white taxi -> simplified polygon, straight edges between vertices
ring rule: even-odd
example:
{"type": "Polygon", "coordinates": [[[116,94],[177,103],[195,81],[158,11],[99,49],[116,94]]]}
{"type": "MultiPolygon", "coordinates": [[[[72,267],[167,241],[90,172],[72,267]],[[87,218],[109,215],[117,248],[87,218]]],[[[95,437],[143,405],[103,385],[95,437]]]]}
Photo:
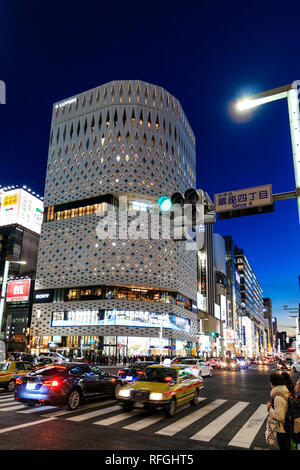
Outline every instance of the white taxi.
{"type": "Polygon", "coordinates": [[[185,366],[190,368],[196,376],[203,376],[201,377],[210,376],[210,378],[213,374],[213,367],[209,365],[203,360],[195,358],[196,359],[189,358],[187,359],[183,359],[180,363],[180,365],[185,365],[185,366]]]}

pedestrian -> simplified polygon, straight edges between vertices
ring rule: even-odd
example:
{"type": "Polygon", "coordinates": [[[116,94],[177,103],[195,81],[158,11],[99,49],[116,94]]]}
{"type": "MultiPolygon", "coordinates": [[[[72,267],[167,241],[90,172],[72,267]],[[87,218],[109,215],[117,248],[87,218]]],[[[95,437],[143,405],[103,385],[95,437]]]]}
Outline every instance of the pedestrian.
{"type": "MultiPolygon", "coordinates": [[[[299,396],[300,394],[300,380],[299,378],[296,382],[295,391],[299,396]]],[[[299,399],[300,397],[300,396],[298,397],[299,399]]]]}
{"type": "Polygon", "coordinates": [[[292,399],[296,399],[295,388],[294,384],[288,372],[282,372],[281,375],[283,378],[286,386],[290,393],[290,395],[292,399]]]}
{"type": "Polygon", "coordinates": [[[277,442],[280,450],[290,450],[290,439],[289,435],[285,432],[284,427],[284,422],[288,407],[288,400],[290,393],[281,374],[275,373],[270,375],[270,379],[271,393],[270,392],[271,401],[268,401],[267,406],[268,412],[267,429],[266,438],[269,431],[272,426],[272,422],[276,422],[275,430],[277,442]]]}

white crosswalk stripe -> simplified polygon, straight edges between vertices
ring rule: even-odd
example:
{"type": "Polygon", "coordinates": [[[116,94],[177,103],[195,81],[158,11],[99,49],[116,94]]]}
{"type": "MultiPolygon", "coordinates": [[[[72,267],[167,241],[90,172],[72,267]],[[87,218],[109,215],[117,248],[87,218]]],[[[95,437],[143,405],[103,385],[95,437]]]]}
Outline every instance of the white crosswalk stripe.
{"type": "Polygon", "coordinates": [[[255,437],[264,423],[266,419],[266,405],[260,405],[255,412],[240,430],[229,443],[228,445],[233,446],[246,448],[250,447],[255,437]]]}
{"type": "Polygon", "coordinates": [[[117,411],[120,411],[120,406],[118,405],[110,407],[94,411],[78,415],[73,417],[67,418],[67,420],[78,422],[86,420],[94,417],[99,416],[117,411]]]}
{"type": "Polygon", "coordinates": [[[145,411],[141,409],[142,410],[136,409],[138,410],[132,410],[131,412],[123,413],[117,415],[94,423],[92,424],[107,426],[111,425],[130,418],[137,414],[143,413],[145,411]]]}
{"type": "Polygon", "coordinates": [[[196,411],[189,414],[183,418],[156,432],[156,434],[160,434],[170,436],[172,436],[179,432],[183,429],[189,426],[209,413],[213,411],[227,401],[225,400],[218,399],[201,408],[196,411]]]}
{"type": "Polygon", "coordinates": [[[0,407],[0,412],[4,412],[16,410],[21,410],[19,409],[25,408],[25,406],[20,404],[17,404],[12,406],[8,405],[10,406],[5,405],[5,407],[0,407]]]}
{"type": "Polygon", "coordinates": [[[0,406],[6,406],[7,403],[14,403],[15,401],[15,399],[13,398],[7,398],[0,401],[0,406]]]}
{"type": "Polygon", "coordinates": [[[51,406],[36,406],[38,407],[33,407],[25,410],[23,411],[18,411],[18,413],[25,414],[37,413],[39,412],[41,413],[46,410],[52,410],[56,408],[57,407],[51,406]]]}
{"type": "Polygon", "coordinates": [[[155,416],[150,416],[133,423],[122,428],[125,429],[136,431],[139,431],[156,423],[165,418],[163,415],[156,415],[158,416],[153,415],[155,416]]]}
{"type": "MultiPolygon", "coordinates": [[[[95,402],[86,404],[79,407],[77,411],[81,411],[97,407],[102,406],[111,402],[112,404],[113,400],[108,401],[110,402],[95,402]]],[[[61,410],[60,408],[60,411],[50,412],[52,413],[47,413],[42,416],[46,417],[57,417],[72,413],[76,413],[70,410],[61,410]]]]}
{"type": "Polygon", "coordinates": [[[245,408],[250,403],[246,402],[239,402],[225,412],[218,418],[213,421],[190,438],[196,440],[204,441],[208,442],[217,434],[245,408]]]}

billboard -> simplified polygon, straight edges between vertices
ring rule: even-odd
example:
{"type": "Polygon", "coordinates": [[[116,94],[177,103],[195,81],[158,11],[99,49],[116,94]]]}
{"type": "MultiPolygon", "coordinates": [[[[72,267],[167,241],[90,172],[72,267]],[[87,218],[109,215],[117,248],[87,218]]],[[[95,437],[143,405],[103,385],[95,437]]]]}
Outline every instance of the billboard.
{"type": "Polygon", "coordinates": [[[9,281],[8,283],[6,301],[7,302],[28,301],[29,297],[31,280],[29,279],[24,279],[26,280],[9,281]]]}
{"type": "Polygon", "coordinates": [[[13,224],[18,224],[36,233],[40,234],[43,217],[43,202],[33,195],[23,189],[15,189],[13,190],[5,191],[0,195],[1,199],[0,212],[0,226],[12,225],[13,224]]]}
{"type": "Polygon", "coordinates": [[[224,295],[220,295],[220,300],[221,316],[221,320],[226,326],[227,320],[227,299],[224,295]]]}

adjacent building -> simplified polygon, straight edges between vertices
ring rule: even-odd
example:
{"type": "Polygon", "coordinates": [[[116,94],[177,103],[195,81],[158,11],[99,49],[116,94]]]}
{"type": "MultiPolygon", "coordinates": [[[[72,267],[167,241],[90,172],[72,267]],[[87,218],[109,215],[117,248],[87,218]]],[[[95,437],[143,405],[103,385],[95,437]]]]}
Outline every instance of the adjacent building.
{"type": "Polygon", "coordinates": [[[263,291],[249,262],[243,250],[235,246],[235,263],[240,279],[241,302],[242,316],[243,353],[248,356],[254,356],[266,353],[265,327],[264,324],[263,299],[263,291]]]}
{"type": "Polygon", "coordinates": [[[0,262],[1,284],[5,261],[9,260],[9,275],[5,303],[6,307],[3,318],[2,328],[8,351],[25,350],[29,344],[29,330],[32,312],[33,296],[39,241],[43,212],[43,200],[26,187],[11,186],[0,189],[0,262]],[[26,265],[20,265],[12,261],[26,261],[26,265]]]}

